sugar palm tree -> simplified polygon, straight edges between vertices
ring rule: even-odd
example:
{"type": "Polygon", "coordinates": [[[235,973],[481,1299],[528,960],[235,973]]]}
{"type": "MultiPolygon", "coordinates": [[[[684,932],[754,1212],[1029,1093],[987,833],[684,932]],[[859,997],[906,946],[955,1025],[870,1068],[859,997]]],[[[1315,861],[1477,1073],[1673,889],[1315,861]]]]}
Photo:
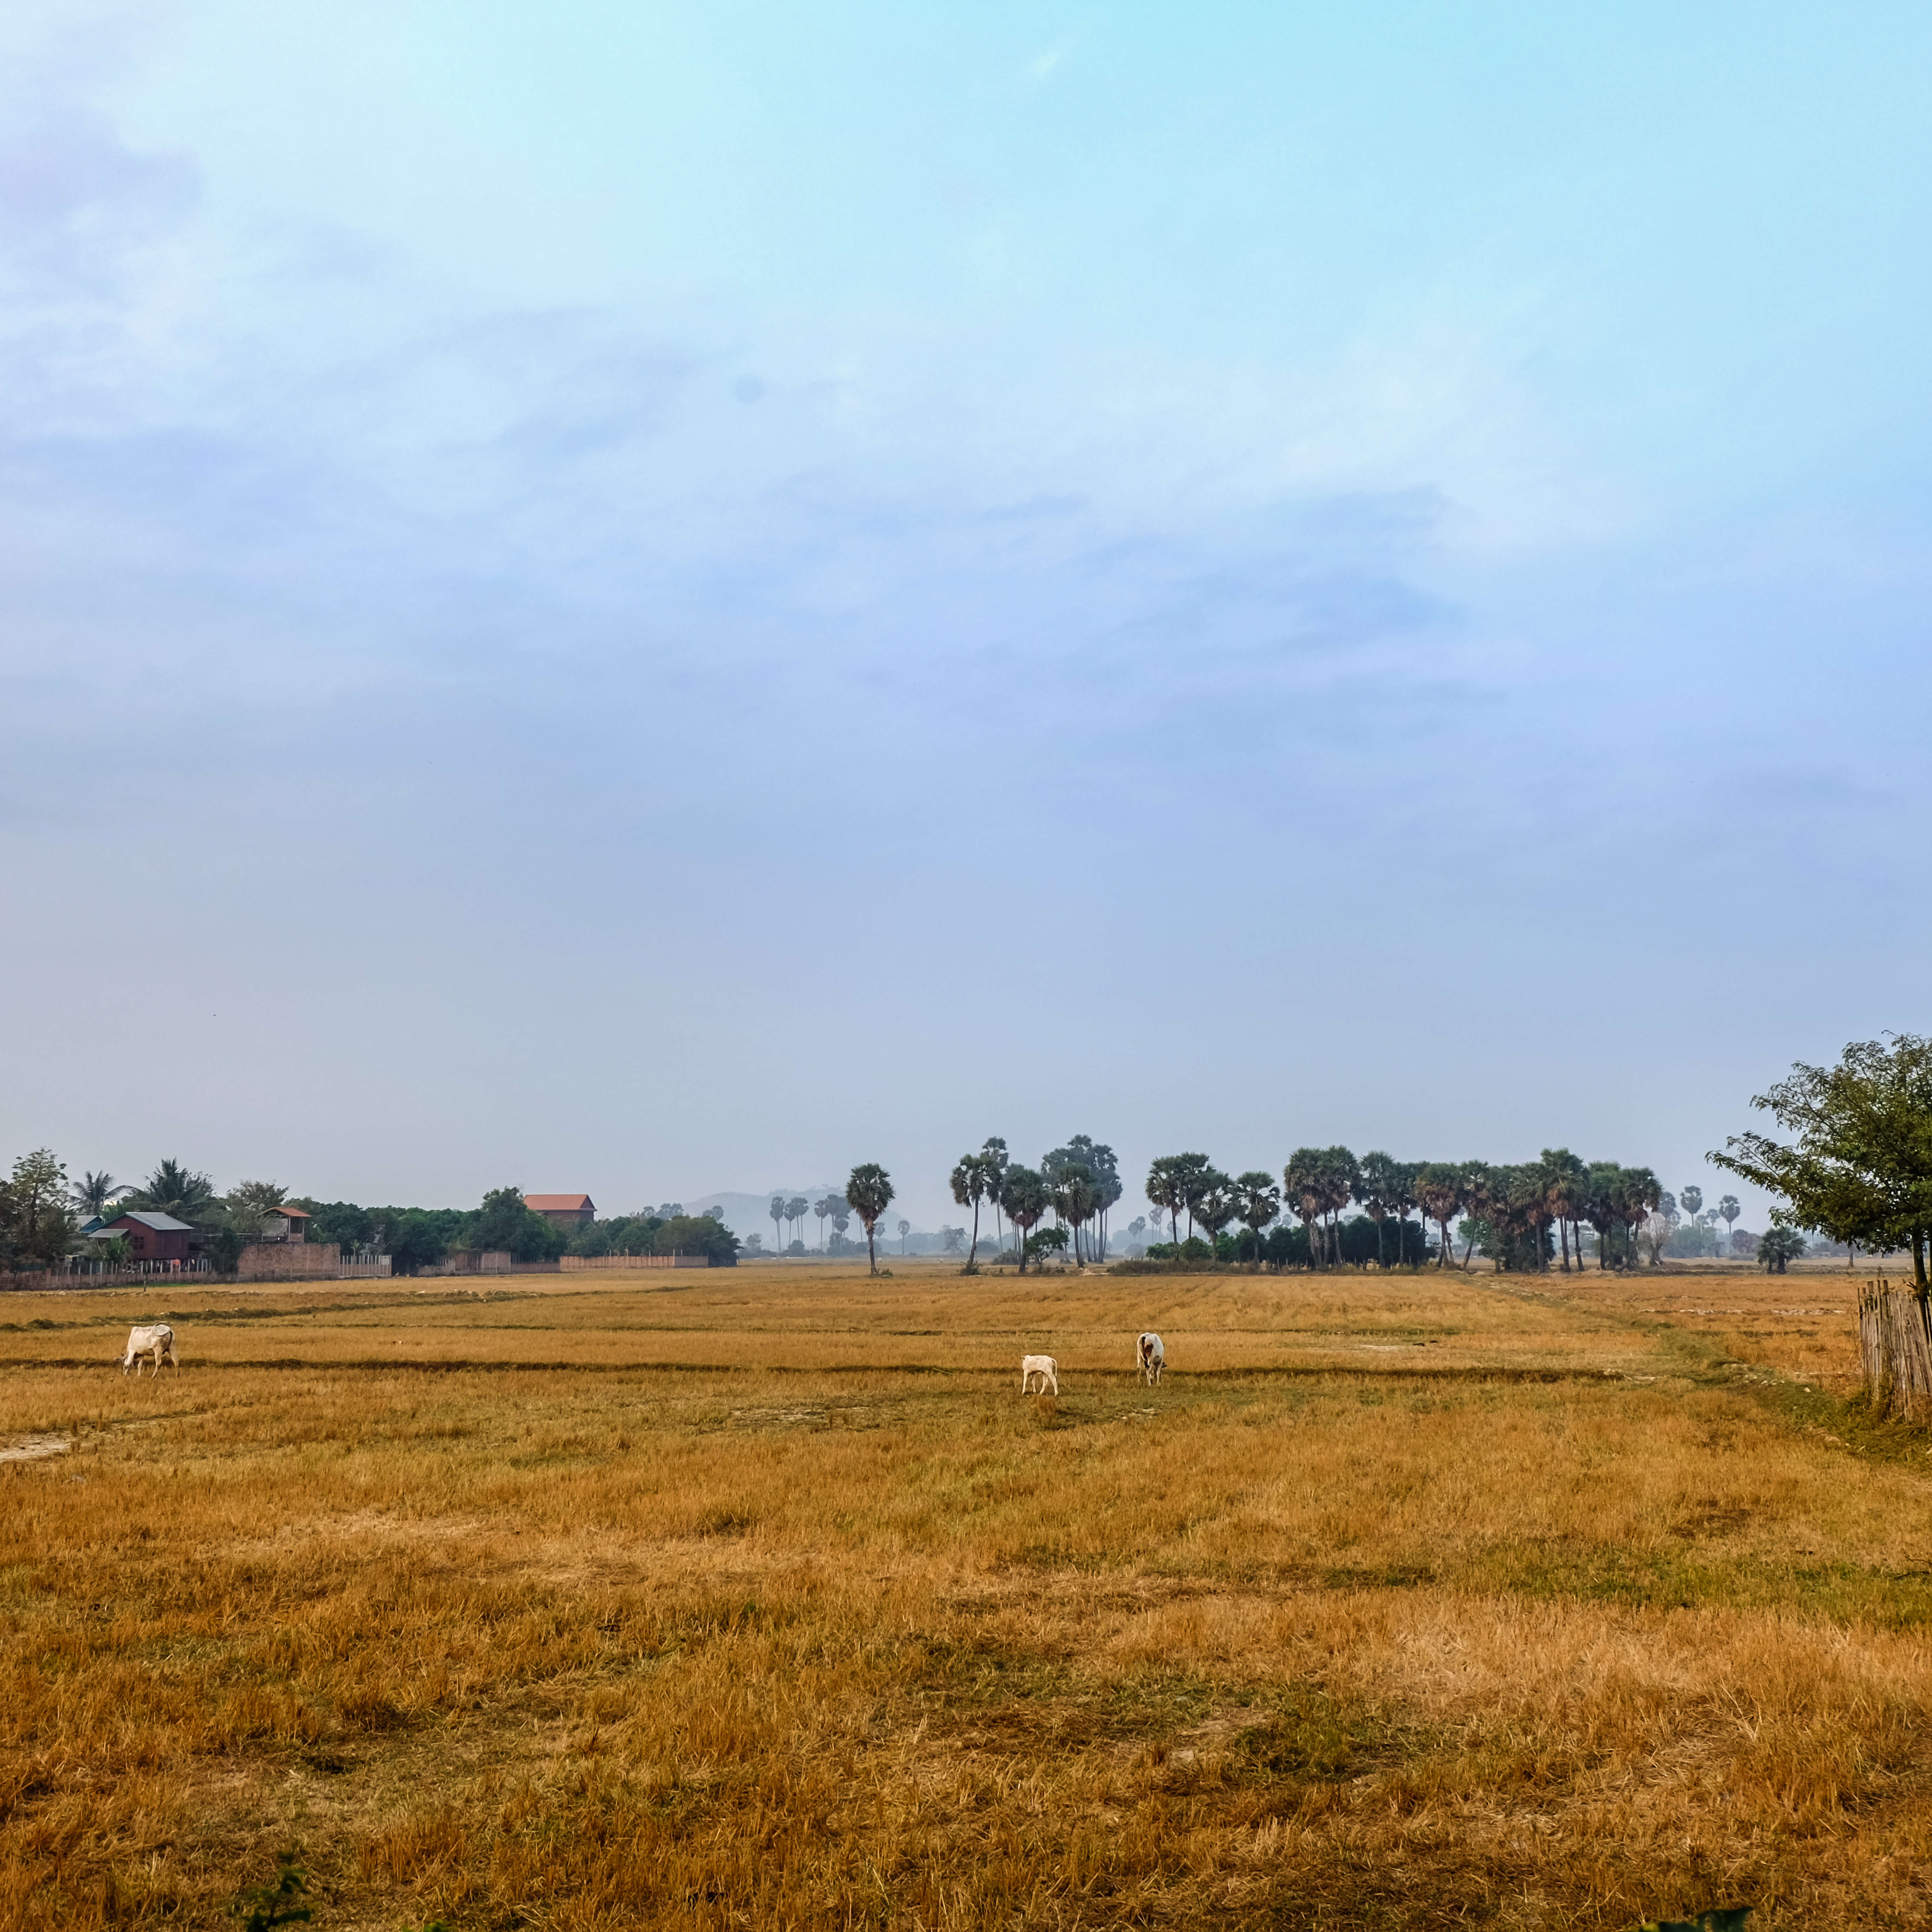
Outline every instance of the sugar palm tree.
{"type": "Polygon", "coordinates": [[[785,1220],[795,1228],[794,1238],[802,1243],[802,1220],[810,1210],[810,1203],[806,1196],[789,1198],[785,1203],[785,1220]]]}
{"type": "Polygon", "coordinates": [[[1326,1200],[1322,1172],[1322,1150],[1306,1147],[1294,1150],[1283,1170],[1283,1199],[1304,1223],[1308,1237],[1310,1265],[1321,1267],[1322,1250],[1316,1235],[1326,1200]]]}
{"type": "Polygon", "coordinates": [[[1044,1176],[1020,1164],[1010,1163],[1001,1176],[998,1198],[1007,1220],[1013,1222],[1019,1233],[1020,1272],[1025,1270],[1027,1233],[1039,1222],[1051,1204],[1051,1192],[1044,1176]]]}
{"type": "Polygon", "coordinates": [[[866,1229],[870,1272],[877,1274],[874,1240],[877,1224],[892,1199],[895,1193],[886,1171],[876,1162],[857,1166],[850,1172],[844,1202],[859,1216],[866,1229]]]}
{"type": "Polygon", "coordinates": [[[1731,1236],[1733,1224],[1742,1212],[1740,1204],[1735,1196],[1727,1194],[1721,1198],[1715,1210],[1716,1214],[1725,1221],[1726,1227],[1726,1250],[1727,1256],[1730,1251],[1731,1236]]]}
{"type": "Polygon", "coordinates": [[[774,1220],[775,1241],[780,1250],[783,1248],[782,1228],[788,1204],[784,1196],[776,1194],[771,1200],[768,1210],[769,1217],[774,1220]]]}
{"type": "Polygon", "coordinates": [[[1450,1265],[1451,1250],[1449,1223],[1463,1208],[1466,1200],[1463,1174],[1457,1165],[1426,1162],[1419,1167],[1412,1186],[1420,1212],[1436,1222],[1439,1232],[1438,1267],[1446,1268],[1450,1265]]]}
{"type": "Polygon", "coordinates": [[[898,1234],[901,1239],[902,1258],[909,1252],[907,1244],[911,1224],[908,1220],[902,1217],[896,1224],[898,1234]]]}
{"type": "Polygon", "coordinates": [[[1210,1167],[1202,1178],[1201,1190],[1192,1205],[1193,1217],[1206,1232],[1211,1251],[1226,1226],[1239,1217],[1240,1199],[1234,1183],[1224,1174],[1210,1167]]]}
{"type": "Polygon", "coordinates": [[[821,1229],[821,1252],[825,1249],[826,1240],[826,1221],[836,1213],[842,1204],[836,1196],[828,1194],[814,1204],[812,1211],[820,1220],[821,1229]]]}
{"type": "Polygon", "coordinates": [[[1280,1190],[1270,1174],[1265,1171],[1250,1170],[1236,1176],[1232,1184],[1239,1202],[1237,1217],[1255,1237],[1257,1264],[1261,1259],[1260,1249],[1262,1231],[1279,1217],[1281,1208],[1280,1190]]]}
{"type": "Polygon", "coordinates": [[[988,1198],[994,1209],[996,1225],[996,1243],[1004,1247],[1004,1231],[1001,1218],[1003,1179],[1010,1162],[1006,1142],[1001,1137],[988,1137],[983,1144],[979,1157],[983,1163],[987,1178],[988,1198]]]}
{"type": "Polygon", "coordinates": [[[1360,1157],[1359,1199],[1378,1227],[1378,1266],[1387,1268],[1384,1239],[1385,1221],[1391,1213],[1399,1212],[1404,1191],[1405,1175],[1401,1165],[1384,1151],[1370,1151],[1360,1157]]]}
{"type": "Polygon", "coordinates": [[[971,1242],[967,1265],[969,1269],[976,1268],[977,1229],[981,1204],[988,1199],[992,1185],[991,1174],[983,1154],[968,1154],[959,1158],[950,1178],[952,1196],[957,1204],[972,1210],[971,1242]]]}

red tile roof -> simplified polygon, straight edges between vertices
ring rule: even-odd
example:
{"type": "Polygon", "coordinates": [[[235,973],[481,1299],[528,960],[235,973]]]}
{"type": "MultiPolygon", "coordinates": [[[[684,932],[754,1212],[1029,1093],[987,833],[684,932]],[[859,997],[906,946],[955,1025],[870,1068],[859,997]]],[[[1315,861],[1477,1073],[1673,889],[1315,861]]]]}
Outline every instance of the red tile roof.
{"type": "Polygon", "coordinates": [[[594,1204],[587,1193],[571,1194],[527,1194],[524,1198],[526,1207],[537,1212],[591,1210],[594,1204]]]}

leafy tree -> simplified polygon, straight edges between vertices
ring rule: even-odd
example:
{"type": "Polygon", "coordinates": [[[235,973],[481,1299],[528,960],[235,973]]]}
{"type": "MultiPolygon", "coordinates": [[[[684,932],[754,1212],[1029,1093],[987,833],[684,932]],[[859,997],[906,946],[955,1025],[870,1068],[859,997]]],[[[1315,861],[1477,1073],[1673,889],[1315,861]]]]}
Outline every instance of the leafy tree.
{"type": "Polygon", "coordinates": [[[942,1224],[940,1232],[943,1253],[950,1256],[960,1252],[965,1242],[966,1230],[942,1224]]]}
{"type": "Polygon", "coordinates": [[[251,1242],[260,1238],[265,1216],[271,1210],[290,1203],[282,1184],[274,1181],[256,1182],[243,1181],[231,1189],[224,1199],[230,1226],[242,1242],[251,1242]]]}
{"type": "Polygon", "coordinates": [[[8,1180],[0,1186],[0,1258],[38,1268],[50,1268],[64,1256],[74,1238],[77,1220],[68,1202],[69,1188],[64,1168],[50,1150],[43,1148],[17,1157],[8,1180]]]}
{"type": "Polygon", "coordinates": [[[1024,1273],[1026,1256],[1025,1238],[1051,1205],[1051,1191],[1043,1175],[1022,1165],[1009,1162],[1001,1175],[998,1200],[1006,1217],[1021,1232],[1020,1270],[1024,1273]]]}
{"type": "Polygon", "coordinates": [[[877,1274],[874,1239],[877,1223],[895,1196],[887,1172],[877,1162],[858,1165],[852,1171],[846,1188],[845,1201],[866,1228],[870,1271],[877,1274]]]}
{"type": "Polygon", "coordinates": [[[469,1234],[474,1248],[485,1252],[512,1252],[523,1230],[524,1216],[529,1212],[520,1188],[507,1186],[487,1192],[483,1198],[478,1218],[469,1234]]]}
{"type": "Polygon", "coordinates": [[[1064,1254],[1069,1244],[1069,1230],[1065,1226],[1041,1228],[1037,1234],[1027,1238],[1024,1245],[1026,1252],[1034,1256],[1036,1261],[1048,1255],[1064,1254]]]}
{"type": "Polygon", "coordinates": [[[85,1172],[80,1181],[70,1188],[69,1202],[82,1216],[106,1217],[109,1208],[121,1197],[133,1191],[130,1184],[118,1183],[110,1172],[85,1172]]]}
{"type": "Polygon", "coordinates": [[[736,1235],[713,1215],[679,1214],[658,1222],[650,1234],[646,1252],[658,1254],[705,1255],[716,1264],[734,1263],[740,1245],[736,1235]]]}
{"type": "Polygon", "coordinates": [[[994,1174],[983,1153],[964,1154],[956,1163],[950,1178],[952,1196],[958,1204],[972,1210],[971,1244],[966,1266],[976,1268],[978,1222],[982,1204],[989,1199],[994,1186],[994,1174]]]}
{"type": "Polygon", "coordinates": [[[1759,1240],[1756,1256],[1767,1272],[1786,1273],[1788,1261],[1802,1258],[1808,1245],[1803,1235],[1792,1227],[1774,1224],[1759,1240]]]}
{"type": "Polygon", "coordinates": [[[1828,1070],[1798,1064],[1786,1079],[1752,1100],[1795,1136],[1789,1145],[1754,1132],[1730,1138],[1725,1152],[1709,1156],[1713,1162],[1778,1196],[1787,1204],[1776,1218],[1786,1226],[1813,1229],[1831,1239],[1880,1251],[1909,1247],[1912,1255],[1915,1282],[1923,1295],[1929,1291],[1928,1246],[1932,1245],[1932,1040],[1903,1034],[1846,1046],[1837,1066],[1828,1070]]]}

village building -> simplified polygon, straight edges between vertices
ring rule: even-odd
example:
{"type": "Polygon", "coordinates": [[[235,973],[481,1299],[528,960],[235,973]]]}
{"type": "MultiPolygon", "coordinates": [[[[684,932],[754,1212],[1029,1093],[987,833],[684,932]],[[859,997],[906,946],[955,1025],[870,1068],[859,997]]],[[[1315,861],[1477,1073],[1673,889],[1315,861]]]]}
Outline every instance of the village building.
{"type": "Polygon", "coordinates": [[[190,1244],[194,1232],[190,1225],[166,1214],[147,1210],[128,1210],[91,1232],[89,1239],[98,1240],[119,1238],[126,1239],[133,1258],[138,1262],[187,1262],[190,1255],[190,1244]]]}
{"type": "Polygon", "coordinates": [[[270,1210],[262,1216],[262,1228],[258,1240],[266,1242],[305,1242],[308,1238],[308,1226],[312,1217],[304,1210],[285,1204],[270,1210]]]}
{"type": "Polygon", "coordinates": [[[524,1197],[526,1207],[570,1233],[589,1225],[596,1217],[596,1208],[590,1196],[583,1193],[529,1194],[524,1197]]]}

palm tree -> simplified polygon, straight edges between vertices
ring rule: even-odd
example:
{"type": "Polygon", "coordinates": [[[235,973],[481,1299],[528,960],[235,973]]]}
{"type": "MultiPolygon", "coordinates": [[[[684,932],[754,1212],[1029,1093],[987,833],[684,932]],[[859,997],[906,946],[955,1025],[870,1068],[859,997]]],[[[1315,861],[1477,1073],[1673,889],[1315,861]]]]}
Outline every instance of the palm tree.
{"type": "Polygon", "coordinates": [[[218,1197],[210,1177],[189,1169],[175,1160],[164,1160],[130,1198],[128,1204],[137,1209],[166,1214],[193,1226],[209,1216],[218,1197]]]}
{"type": "Polygon", "coordinates": [[[1742,1212],[1740,1204],[1734,1196],[1726,1194],[1719,1201],[1715,1213],[1725,1221],[1726,1227],[1726,1256],[1730,1255],[1733,1224],[1742,1212]]]}
{"type": "Polygon", "coordinates": [[[1206,1156],[1184,1154],[1160,1157],[1151,1163],[1144,1190],[1147,1198],[1158,1209],[1164,1210],[1170,1220],[1172,1238],[1177,1244],[1180,1242],[1179,1216],[1189,1206],[1189,1191],[1194,1172],[1208,1166],[1206,1156]]]}
{"type": "Polygon", "coordinates": [[[785,1217],[787,1221],[795,1226],[796,1232],[794,1238],[802,1243],[803,1219],[810,1210],[810,1203],[805,1196],[789,1198],[785,1203],[785,1217]]]}
{"type": "Polygon", "coordinates": [[[783,1247],[782,1224],[785,1217],[787,1200],[782,1195],[773,1195],[768,1210],[769,1216],[774,1221],[775,1238],[782,1251],[783,1247]]]}
{"type": "Polygon", "coordinates": [[[1436,1222],[1438,1230],[1438,1268],[1450,1266],[1452,1245],[1448,1229],[1450,1220],[1462,1211],[1465,1204],[1464,1178],[1459,1167],[1450,1163],[1424,1162],[1418,1168],[1412,1187],[1420,1212],[1436,1222]]]}
{"type": "Polygon", "coordinates": [[[967,1265],[970,1270],[976,1267],[977,1227],[981,1204],[987,1199],[993,1184],[984,1154],[969,1154],[961,1157],[950,1176],[952,1193],[957,1204],[971,1209],[973,1216],[971,1244],[967,1265]]]}
{"type": "Polygon", "coordinates": [[[1004,1231],[1000,1217],[1002,1185],[1010,1160],[1006,1143],[1000,1137],[990,1137],[983,1143],[980,1157],[984,1164],[987,1178],[988,1197],[994,1208],[996,1222],[996,1243],[1004,1247],[1004,1231]]]}
{"type": "Polygon", "coordinates": [[[860,1217],[866,1230],[870,1270],[877,1274],[874,1238],[877,1223],[895,1196],[888,1174],[880,1164],[874,1162],[860,1165],[853,1168],[845,1190],[844,1203],[860,1217]]]}
{"type": "Polygon", "coordinates": [[[907,1244],[911,1224],[908,1220],[902,1218],[897,1223],[897,1232],[902,1240],[902,1252],[903,1258],[909,1252],[907,1244]]]}
{"type": "Polygon", "coordinates": [[[1238,1220],[1241,1202],[1234,1183],[1224,1174],[1210,1166],[1201,1178],[1200,1190],[1192,1205],[1192,1216],[1207,1232],[1211,1252],[1221,1234],[1230,1222],[1238,1220]]]}
{"type": "Polygon", "coordinates": [[[1250,1170],[1236,1176],[1233,1185],[1238,1198],[1238,1218],[1255,1237],[1257,1264],[1261,1261],[1262,1232],[1279,1217],[1281,1205],[1280,1190],[1266,1171],[1250,1170]]]}
{"type": "Polygon", "coordinates": [[[1683,1214],[1686,1219],[1694,1222],[1702,1209],[1702,1197],[1701,1188],[1694,1184],[1683,1188],[1678,1198],[1683,1214]]]}
{"type": "MultiPolygon", "coordinates": [[[[1544,1177],[1546,1203],[1558,1226],[1563,1272],[1570,1272],[1570,1232],[1587,1202],[1588,1191],[1588,1170],[1584,1162],[1567,1148],[1543,1150],[1538,1163],[1544,1177]]],[[[1576,1248],[1576,1266],[1581,1270],[1580,1245],[1576,1248]]]]}
{"type": "Polygon", "coordinates": [[[80,1180],[70,1189],[70,1199],[74,1207],[86,1216],[104,1217],[110,1205],[133,1191],[130,1184],[118,1183],[110,1172],[85,1172],[80,1180]]]}
{"type": "Polygon", "coordinates": [[[1316,1239],[1316,1231],[1322,1213],[1326,1196],[1322,1178],[1322,1150],[1304,1147],[1294,1150],[1283,1170],[1284,1199],[1303,1222],[1308,1235],[1310,1262],[1312,1266],[1322,1266],[1322,1250],[1316,1239]]]}
{"type": "Polygon", "coordinates": [[[1001,1176],[998,1198],[1006,1219],[1012,1222],[1019,1232],[1020,1272],[1025,1272],[1027,1232],[1041,1219],[1051,1204],[1051,1193],[1044,1176],[1022,1165],[1009,1163],[1001,1176]]]}
{"type": "Polygon", "coordinates": [[[820,1221],[821,1232],[821,1252],[824,1251],[826,1245],[826,1233],[825,1223],[827,1219],[833,1215],[842,1204],[838,1197],[828,1194],[814,1204],[812,1210],[820,1221]]]}
{"type": "Polygon", "coordinates": [[[1360,1198],[1361,1204],[1377,1224],[1378,1267],[1387,1267],[1384,1242],[1384,1222],[1390,1214],[1400,1210],[1404,1191],[1405,1178],[1401,1164],[1385,1152],[1372,1150],[1361,1156],[1360,1165],[1360,1198]]]}

